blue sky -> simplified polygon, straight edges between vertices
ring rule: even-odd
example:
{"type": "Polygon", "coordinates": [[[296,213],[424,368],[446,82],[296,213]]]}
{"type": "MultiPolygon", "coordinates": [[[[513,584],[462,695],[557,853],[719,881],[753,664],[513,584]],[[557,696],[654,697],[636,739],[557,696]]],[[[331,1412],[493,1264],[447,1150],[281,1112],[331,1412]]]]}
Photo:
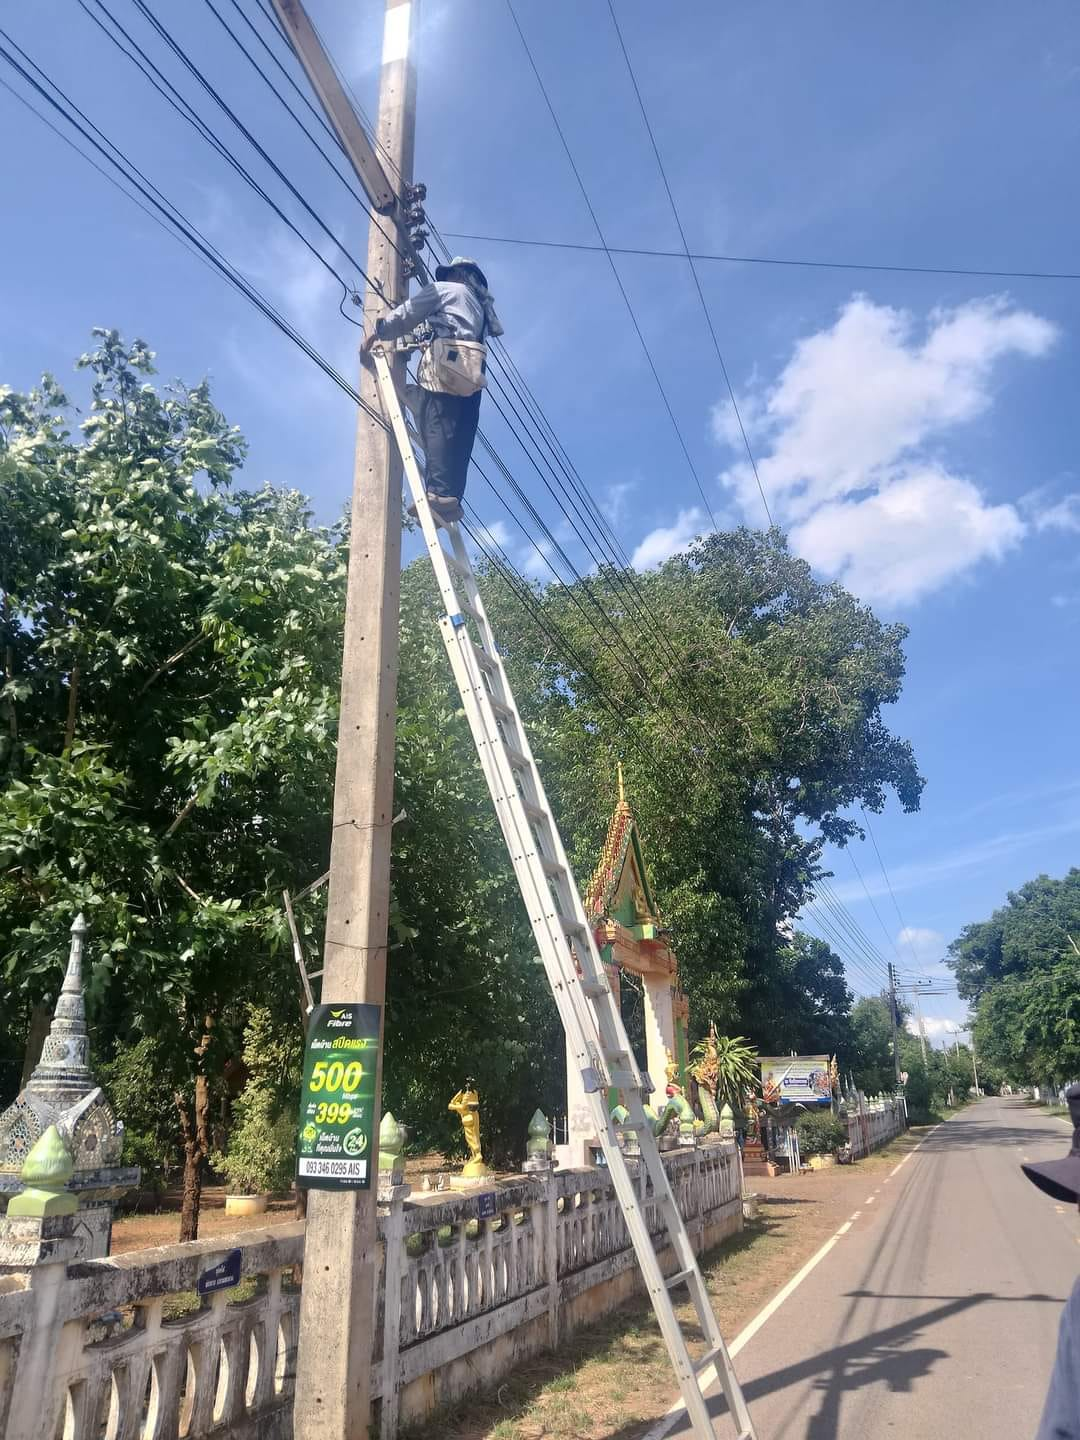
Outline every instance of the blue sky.
{"type": "MultiPolygon", "coordinates": [[[[1080,824],[1077,646],[1080,635],[1080,483],[1075,458],[1080,282],[702,262],[698,271],[774,515],[821,575],[840,578],[882,615],[910,625],[906,693],[887,719],[913,742],[928,787],[917,817],[891,809],[872,823],[894,894],[867,844],[854,854],[870,899],[846,854],[835,857],[833,888],[883,956],[934,975],[946,942],[1034,873],[1060,874],[1077,859],[1080,824]]],[[[1080,35],[1066,3],[803,7],[617,2],[617,11],[692,249],[703,252],[906,266],[1060,272],[1077,269],[1080,35]]],[[[0,90],[7,202],[0,381],[22,388],[48,368],[66,380],[93,324],[114,325],[153,344],[163,376],[211,376],[219,404],[252,442],[245,481],[297,485],[328,519],[344,505],[350,480],[354,415],[336,388],[258,314],[0,90]]],[[[653,564],[710,522],[602,254],[460,240],[484,261],[515,358],[629,551],[653,564]]],[[[503,0],[423,0],[416,174],[442,231],[596,244],[596,234],[503,0]]],[[[345,374],[354,375],[356,332],[338,316],[339,287],[69,0],[42,0],[4,22],[12,35],[345,374]]],[[[516,0],[519,14],[609,245],[677,250],[679,241],[604,0],[516,0]]],[[[722,523],[763,523],[762,501],[734,436],[723,382],[685,261],[636,255],[617,262],[712,509],[722,523]]],[[[156,10],[353,254],[364,253],[367,221],[204,6],[163,7],[156,10]]],[[[366,108],[374,110],[382,5],[315,3],[311,10],[366,108]]],[[[110,9],[208,116],[213,110],[128,0],[110,0],[110,9]]],[[[497,500],[474,480],[470,498],[524,569],[544,569],[497,500]]],[[[933,1033],[959,1021],[964,1007],[945,996],[926,1002],[933,1033]]],[[[534,480],[488,408],[488,426],[522,480],[534,480]]],[[[356,274],[305,218],[316,246],[348,276],[356,274]]],[[[219,115],[214,126],[247,161],[243,143],[219,115]]]]}

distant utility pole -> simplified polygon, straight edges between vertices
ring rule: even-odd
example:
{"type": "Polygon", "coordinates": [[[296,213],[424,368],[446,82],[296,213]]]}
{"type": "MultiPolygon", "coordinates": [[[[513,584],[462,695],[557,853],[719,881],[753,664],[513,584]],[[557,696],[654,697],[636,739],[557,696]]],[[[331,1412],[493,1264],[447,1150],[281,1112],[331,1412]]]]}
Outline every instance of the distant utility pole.
{"type": "Polygon", "coordinates": [[[972,1031],[971,1038],[971,1054],[974,1080],[976,1095],[977,1096],[981,1093],[977,1069],[974,1036],[972,1031]]]}
{"type": "Polygon", "coordinates": [[[890,1013],[896,1092],[901,1090],[901,1069],[898,1040],[896,973],[894,966],[889,961],[888,966],[890,1013]]]}
{"type": "MultiPolygon", "coordinates": [[[[399,625],[401,480],[400,461],[386,428],[360,410],[354,466],[340,712],[321,1001],[385,1005],[399,625]]],[[[368,1434],[377,1268],[376,1175],[367,1190],[312,1190],[309,1194],[293,1422],[294,1440],[362,1440],[368,1434]]],[[[406,256],[415,254],[409,231],[415,122],[415,71],[410,50],[414,5],[408,0],[386,0],[376,150],[369,141],[299,0],[273,0],[274,8],[375,211],[368,239],[364,316],[367,325],[407,295],[406,256]]],[[[365,368],[360,377],[360,394],[377,415],[380,407],[375,377],[365,368]]],[[[381,1106],[381,1036],[374,1097],[376,1120],[381,1106]]]]}
{"type": "Polygon", "coordinates": [[[917,986],[915,992],[916,1009],[922,1057],[924,1069],[927,1069],[927,1050],[925,1026],[921,1008],[921,1000],[917,986]]]}

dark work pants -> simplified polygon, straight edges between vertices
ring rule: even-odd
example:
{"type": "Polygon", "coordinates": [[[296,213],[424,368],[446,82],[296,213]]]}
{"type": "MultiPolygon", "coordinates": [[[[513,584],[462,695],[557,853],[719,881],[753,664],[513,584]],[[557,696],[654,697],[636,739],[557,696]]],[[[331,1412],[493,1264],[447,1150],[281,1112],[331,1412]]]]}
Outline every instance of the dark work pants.
{"type": "Polygon", "coordinates": [[[425,457],[425,486],[429,493],[461,500],[465,490],[468,467],[477,429],[482,391],[465,397],[423,389],[417,418],[425,457]]]}

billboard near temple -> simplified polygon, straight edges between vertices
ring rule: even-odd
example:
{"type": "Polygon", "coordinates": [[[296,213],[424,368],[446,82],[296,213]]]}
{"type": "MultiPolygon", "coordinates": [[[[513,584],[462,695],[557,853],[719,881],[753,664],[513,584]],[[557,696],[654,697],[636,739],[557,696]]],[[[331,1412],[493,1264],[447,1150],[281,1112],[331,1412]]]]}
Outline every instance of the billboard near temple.
{"type": "Polygon", "coordinates": [[[806,1105],[830,1105],[832,1098],[829,1057],[825,1055],[801,1056],[759,1057],[762,1082],[762,1096],[766,1104],[779,1105],[796,1103],[806,1105]]]}

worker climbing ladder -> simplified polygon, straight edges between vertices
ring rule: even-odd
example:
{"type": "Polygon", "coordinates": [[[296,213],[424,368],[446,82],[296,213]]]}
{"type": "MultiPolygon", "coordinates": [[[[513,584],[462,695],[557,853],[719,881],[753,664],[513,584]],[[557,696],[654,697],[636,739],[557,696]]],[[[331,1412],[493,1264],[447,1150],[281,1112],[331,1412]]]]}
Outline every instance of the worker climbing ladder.
{"type": "Polygon", "coordinates": [[[446,612],[438,623],[569,1046],[583,1077],[586,1097],[632,1244],[672,1362],[696,1440],[712,1440],[715,1435],[703,1386],[702,1373],[714,1365],[740,1440],[756,1440],[752,1423],[644,1108],[648,1096],[611,990],[489,625],[463,538],[456,523],[445,527],[451,549],[445,549],[427,501],[419,465],[386,356],[376,348],[374,363],[384,415],[392,427],[446,612]],[[605,1099],[610,1086],[620,1090],[628,1116],[619,1129],[636,1132],[643,1166],[639,1186],[628,1167],[605,1099]],[[670,1292],[686,1284],[707,1346],[704,1356],[693,1361],[670,1292]],[[676,1262],[675,1273],[663,1276],[645,1212],[650,1191],[676,1262]]]}

